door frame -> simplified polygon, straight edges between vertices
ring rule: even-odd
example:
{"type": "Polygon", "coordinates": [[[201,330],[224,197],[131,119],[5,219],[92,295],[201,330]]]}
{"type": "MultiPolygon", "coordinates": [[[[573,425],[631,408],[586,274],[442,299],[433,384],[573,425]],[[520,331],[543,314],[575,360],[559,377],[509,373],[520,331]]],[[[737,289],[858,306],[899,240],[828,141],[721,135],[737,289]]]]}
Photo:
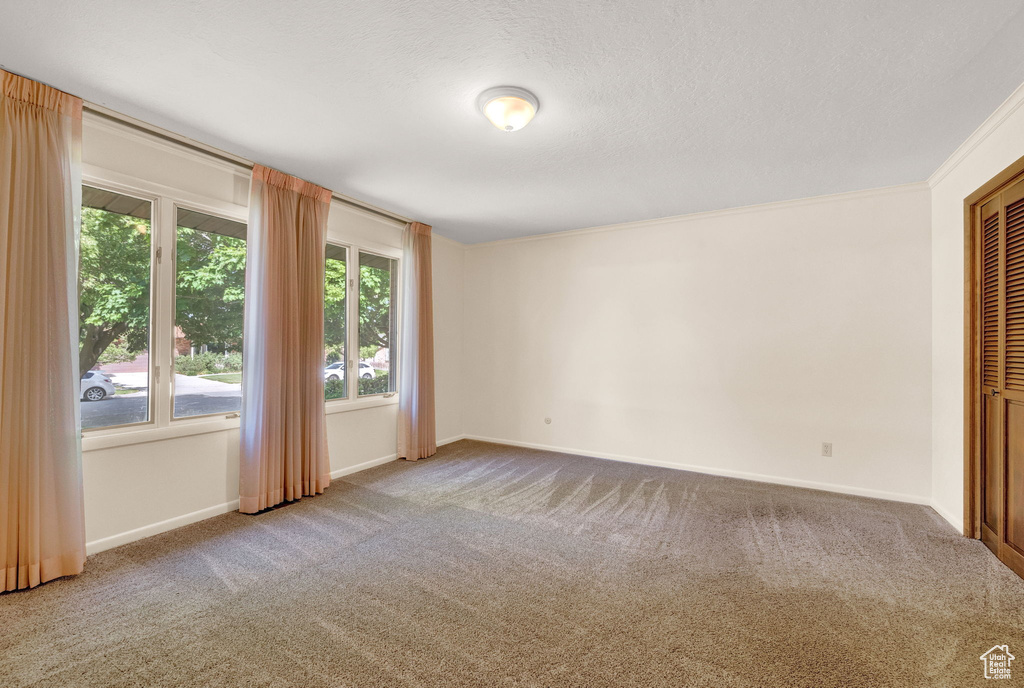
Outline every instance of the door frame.
{"type": "Polygon", "coordinates": [[[979,221],[979,209],[989,198],[1019,177],[1024,177],[1024,157],[1021,157],[964,199],[964,319],[964,523],[963,530],[965,537],[981,539],[980,479],[981,469],[981,429],[978,423],[981,417],[981,396],[977,393],[981,385],[980,336],[980,257],[978,249],[979,221]]]}

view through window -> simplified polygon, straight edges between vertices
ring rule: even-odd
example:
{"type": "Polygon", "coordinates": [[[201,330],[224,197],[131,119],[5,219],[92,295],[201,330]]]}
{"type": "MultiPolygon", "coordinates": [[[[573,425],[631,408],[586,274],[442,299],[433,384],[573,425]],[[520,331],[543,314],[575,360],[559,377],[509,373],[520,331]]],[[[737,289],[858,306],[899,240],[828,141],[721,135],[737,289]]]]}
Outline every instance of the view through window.
{"type": "Polygon", "coordinates": [[[146,422],[150,416],[149,372],[152,224],[152,202],[84,185],[82,192],[82,210],[79,279],[79,323],[82,425],[85,429],[146,422]]]}
{"type": "MultiPolygon", "coordinates": [[[[241,410],[246,257],[246,224],[175,205],[174,224],[166,227],[154,220],[154,202],[89,184],[83,186],[80,264],[80,347],[82,428],[87,430],[237,412],[241,410]],[[163,255],[162,264],[171,270],[160,288],[170,290],[157,302],[174,304],[167,320],[154,329],[152,306],[156,281],[154,268],[160,246],[174,247],[173,256],[163,255]],[[153,332],[174,339],[166,360],[150,360],[153,332]],[[150,392],[158,386],[174,395],[169,410],[150,392]],[[154,407],[169,416],[154,419],[154,407]]],[[[395,392],[398,260],[361,250],[327,244],[324,289],[324,363],[325,399],[334,401],[395,392]],[[348,298],[352,286],[358,299],[348,298]]],[[[161,202],[175,204],[175,199],[161,198],[161,202]]]]}
{"type": "Polygon", "coordinates": [[[325,400],[347,398],[347,379],[345,371],[347,323],[346,299],[347,293],[346,248],[327,244],[326,253],[324,301],[325,367],[325,400]]]}
{"type": "Polygon", "coordinates": [[[241,395],[246,246],[246,224],[180,208],[177,212],[175,321],[174,336],[174,418],[240,411],[241,395]]]}
{"type": "Polygon", "coordinates": [[[397,331],[396,322],[397,313],[393,305],[393,296],[397,291],[397,260],[369,253],[359,252],[359,371],[358,392],[360,396],[395,392],[396,382],[394,374],[397,350],[393,335],[397,331]]]}

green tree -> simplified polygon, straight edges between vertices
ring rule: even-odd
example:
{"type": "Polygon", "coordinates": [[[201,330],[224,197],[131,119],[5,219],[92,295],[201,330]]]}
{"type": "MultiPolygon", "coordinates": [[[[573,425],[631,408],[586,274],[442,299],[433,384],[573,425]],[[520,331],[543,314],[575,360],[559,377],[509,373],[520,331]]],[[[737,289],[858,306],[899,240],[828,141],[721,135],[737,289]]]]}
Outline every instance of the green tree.
{"type": "MultiPolygon", "coordinates": [[[[390,344],[391,320],[391,295],[392,275],[390,270],[371,266],[363,265],[360,269],[359,322],[359,355],[361,359],[372,358],[380,348],[387,348],[390,344]]],[[[345,306],[346,302],[346,265],[338,260],[330,259],[326,261],[325,276],[325,349],[328,363],[342,359],[346,336],[345,306]]]]}
{"type": "Polygon", "coordinates": [[[108,346],[98,360],[98,365],[132,362],[137,358],[138,354],[133,352],[129,349],[125,340],[121,339],[115,341],[108,346]]]}
{"type": "Polygon", "coordinates": [[[150,273],[151,226],[149,220],[83,207],[80,258],[80,369],[83,375],[95,366],[108,347],[120,339],[126,353],[136,355],[147,348],[149,336],[150,273]]]}
{"type": "Polygon", "coordinates": [[[361,265],[360,270],[360,285],[359,334],[360,354],[361,358],[371,358],[379,348],[389,348],[391,331],[391,310],[392,270],[366,265],[361,265]]]}
{"type": "Polygon", "coordinates": [[[176,324],[188,339],[197,345],[204,344],[214,351],[242,351],[245,281],[246,242],[241,239],[182,227],[177,229],[176,256],[176,324]]]}
{"type": "MultiPolygon", "coordinates": [[[[80,270],[80,369],[83,374],[101,362],[132,360],[149,346],[150,307],[151,223],[146,220],[98,209],[82,208],[82,223],[80,270]]],[[[176,323],[192,342],[207,345],[215,351],[241,351],[245,278],[246,243],[241,239],[180,227],[177,231],[177,261],[176,323]]]]}
{"type": "Polygon", "coordinates": [[[324,311],[325,350],[328,363],[343,360],[346,341],[346,324],[345,311],[347,287],[346,263],[340,260],[328,259],[325,266],[324,311]]]}
{"type": "MultiPolygon", "coordinates": [[[[149,346],[151,222],[103,210],[83,208],[80,277],[80,366],[83,374],[99,362],[131,360],[149,346]]],[[[179,226],[176,241],[176,323],[191,342],[221,352],[242,352],[246,247],[245,240],[179,226]]],[[[360,269],[359,320],[360,358],[371,358],[379,348],[391,347],[392,270],[363,264],[360,269]]],[[[329,362],[343,359],[346,340],[347,270],[344,261],[330,259],[325,265],[325,346],[329,362]]]]}

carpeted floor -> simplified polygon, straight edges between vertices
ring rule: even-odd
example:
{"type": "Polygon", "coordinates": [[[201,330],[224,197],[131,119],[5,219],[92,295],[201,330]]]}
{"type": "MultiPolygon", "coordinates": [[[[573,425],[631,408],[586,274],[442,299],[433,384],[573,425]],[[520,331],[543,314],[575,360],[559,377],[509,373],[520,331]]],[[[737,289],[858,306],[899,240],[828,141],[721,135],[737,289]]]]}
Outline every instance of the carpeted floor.
{"type": "Polygon", "coordinates": [[[254,517],[231,513],[93,556],[83,575],[0,597],[0,686],[705,686],[717,688],[767,686],[969,686],[986,684],[980,654],[1004,642],[1021,658],[1012,681],[1024,682],[1024,584],[976,542],[964,538],[926,507],[461,440],[421,463],[395,462],[336,481],[324,495],[254,517]]]}

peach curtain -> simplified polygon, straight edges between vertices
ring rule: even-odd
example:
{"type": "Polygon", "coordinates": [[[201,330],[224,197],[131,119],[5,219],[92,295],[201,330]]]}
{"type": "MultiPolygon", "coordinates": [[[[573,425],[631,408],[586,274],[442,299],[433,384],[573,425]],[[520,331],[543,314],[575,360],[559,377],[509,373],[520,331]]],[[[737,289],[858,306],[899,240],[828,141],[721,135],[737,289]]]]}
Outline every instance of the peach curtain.
{"type": "Polygon", "coordinates": [[[0,591],[30,588],[52,579],[81,572],[85,561],[85,542],[79,410],[77,267],[77,249],[81,184],[81,100],[44,85],[0,70],[2,86],[0,93],[0,591]]]}
{"type": "Polygon", "coordinates": [[[255,513],[279,503],[323,492],[331,480],[325,430],[323,375],[324,353],[323,303],[326,227],[332,192],[319,186],[256,164],[250,189],[244,334],[243,403],[241,418],[240,512],[255,513]]]}
{"type": "Polygon", "coordinates": [[[403,240],[402,284],[399,369],[398,374],[399,405],[398,418],[398,457],[413,460],[428,457],[436,453],[432,295],[431,226],[415,222],[405,228],[403,240]]]}

